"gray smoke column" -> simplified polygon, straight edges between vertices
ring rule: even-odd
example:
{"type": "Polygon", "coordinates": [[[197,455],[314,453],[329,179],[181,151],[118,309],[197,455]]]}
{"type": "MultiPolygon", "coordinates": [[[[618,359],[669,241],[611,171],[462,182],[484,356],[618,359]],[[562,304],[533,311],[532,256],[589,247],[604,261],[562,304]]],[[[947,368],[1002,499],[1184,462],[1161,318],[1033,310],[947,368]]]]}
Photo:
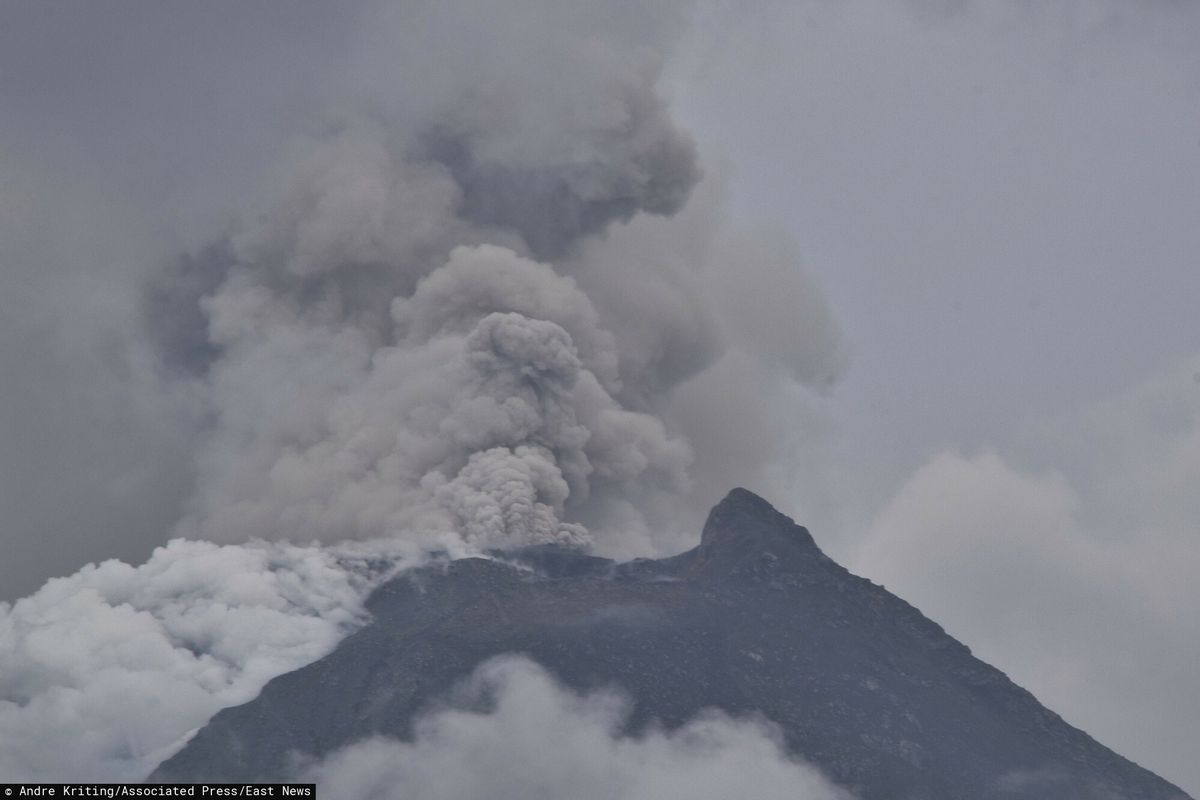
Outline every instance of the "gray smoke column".
{"type": "MultiPolygon", "coordinates": [[[[678,8],[647,11],[622,3],[600,15],[527,1],[508,8],[503,21],[487,20],[456,3],[411,3],[377,10],[348,80],[348,101],[324,132],[299,142],[281,167],[260,216],[155,281],[147,295],[150,320],[170,372],[195,385],[214,422],[202,435],[197,492],[178,531],[191,538],[233,542],[259,537],[299,540],[390,537],[455,553],[535,543],[595,544],[611,553],[640,554],[663,549],[651,532],[678,511],[691,485],[688,418],[669,413],[685,382],[708,370],[732,345],[743,345],[809,383],[824,383],[839,363],[823,304],[803,279],[784,280],[794,297],[771,301],[759,253],[748,247],[723,269],[713,269],[714,247],[695,252],[693,222],[641,231],[639,221],[677,213],[701,175],[693,141],[673,123],[656,87],[663,55],[679,27],[678,8]],[[816,346],[788,347],[794,309],[811,309],[816,346]],[[719,277],[743,267],[746,280],[719,277]]],[[[698,384],[702,393],[731,391],[719,381],[698,384]]]]}
{"type": "MultiPolygon", "coordinates": [[[[139,294],[152,354],[132,346],[112,406],[134,397],[113,434],[84,414],[69,430],[120,437],[94,471],[120,485],[130,462],[148,474],[175,463],[166,480],[130,482],[159,489],[138,503],[170,519],[150,560],[137,567],[114,559],[81,569],[0,610],[0,775],[25,780],[138,780],[220,708],[248,700],[268,679],[318,658],[362,619],[361,601],[379,578],[436,550],[454,556],[539,543],[559,543],[628,556],[680,550],[694,542],[701,515],[732,484],[752,482],[777,453],[769,400],[784,385],[826,386],[842,365],[835,332],[820,294],[783,252],[727,226],[718,185],[702,184],[696,146],[673,121],[659,87],[661,69],[686,21],[687,4],[519,0],[488,16],[474,2],[367,3],[348,57],[323,69],[324,116],[283,153],[261,199],[230,197],[229,208],[253,209],[227,231],[147,279],[139,294]],[[123,432],[151,419],[169,430],[168,460],[123,432]],[[174,498],[189,497],[180,519],[174,498]]],[[[671,772],[688,773],[699,759],[685,741],[623,742],[600,730],[618,762],[662,749],[671,772]]],[[[770,737],[733,725],[725,753],[750,749],[792,777],[770,737]]],[[[95,505],[82,498],[78,536],[94,538],[95,505]]],[[[47,498],[64,507],[80,500],[47,481],[47,498]]],[[[220,12],[187,5],[217,30],[229,25],[220,12]]]]}

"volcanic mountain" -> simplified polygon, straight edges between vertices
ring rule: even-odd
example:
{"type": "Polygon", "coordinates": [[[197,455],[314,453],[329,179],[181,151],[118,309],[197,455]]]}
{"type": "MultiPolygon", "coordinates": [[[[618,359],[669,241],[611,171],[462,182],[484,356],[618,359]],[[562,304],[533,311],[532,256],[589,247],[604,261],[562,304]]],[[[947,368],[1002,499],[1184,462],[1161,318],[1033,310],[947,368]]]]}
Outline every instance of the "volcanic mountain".
{"type": "Polygon", "coordinates": [[[1115,753],[1067,723],[904,601],[824,556],[807,531],[747,490],[735,489],[711,511],[698,547],[672,558],[617,563],[566,549],[534,548],[491,559],[466,558],[412,570],[378,588],[368,603],[373,619],[323,659],[271,681],[254,701],[218,713],[181,751],[158,767],[152,781],[284,779],[297,754],[319,757],[371,735],[410,738],[414,722],[488,658],[507,653],[525,654],[579,692],[615,686],[628,694],[632,707],[628,728],[679,726],[704,709],[764,717],[779,727],[786,748],[865,800],[985,800],[989,798],[1187,800],[1182,790],[1115,753]]]}

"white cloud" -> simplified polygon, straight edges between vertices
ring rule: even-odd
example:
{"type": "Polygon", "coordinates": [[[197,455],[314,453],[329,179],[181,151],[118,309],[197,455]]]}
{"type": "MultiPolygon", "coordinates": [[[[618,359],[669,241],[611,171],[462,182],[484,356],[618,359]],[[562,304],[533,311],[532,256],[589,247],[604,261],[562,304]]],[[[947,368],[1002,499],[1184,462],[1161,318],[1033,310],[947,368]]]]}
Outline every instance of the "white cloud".
{"type": "Polygon", "coordinates": [[[1059,465],[1060,471],[1039,471],[990,451],[972,455],[942,452],[916,471],[877,515],[851,566],[920,608],[1066,718],[1117,751],[1194,790],[1200,779],[1191,756],[1200,705],[1195,668],[1200,658],[1200,623],[1194,613],[1200,557],[1196,550],[1197,514],[1194,487],[1200,486],[1200,384],[1194,378],[1200,361],[1191,359],[1177,369],[1054,430],[1040,428],[1027,460],[1059,465]]]}
{"type": "Polygon", "coordinates": [[[631,737],[620,731],[629,707],[620,696],[606,691],[580,696],[557,684],[542,668],[525,659],[503,656],[481,666],[458,695],[459,705],[469,709],[489,706],[488,710],[444,709],[418,721],[414,742],[372,739],[354,744],[306,768],[300,778],[318,783],[318,793],[346,800],[398,800],[409,798],[438,798],[442,800],[520,800],[544,797],[570,797],[579,800],[721,800],[746,795],[769,800],[849,800],[850,794],[832,785],[813,768],[784,754],[776,733],[764,723],[706,712],[673,732],[654,729],[631,737]]]}
{"type": "Polygon", "coordinates": [[[324,656],[362,618],[361,601],[371,582],[350,551],[340,560],[333,550],[261,543],[232,546],[173,540],[138,568],[116,560],[88,566],[71,576],[50,581],[36,593],[11,605],[0,603],[0,775],[11,781],[135,781],[143,778],[220,708],[249,700],[271,678],[324,656]]]}

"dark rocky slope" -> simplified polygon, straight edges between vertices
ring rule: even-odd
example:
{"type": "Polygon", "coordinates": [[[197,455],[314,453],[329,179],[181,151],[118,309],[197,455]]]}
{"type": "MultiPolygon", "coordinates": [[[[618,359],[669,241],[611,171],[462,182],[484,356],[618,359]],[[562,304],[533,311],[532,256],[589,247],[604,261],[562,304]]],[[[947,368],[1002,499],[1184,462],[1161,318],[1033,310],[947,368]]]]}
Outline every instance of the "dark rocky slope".
{"type": "Polygon", "coordinates": [[[502,653],[525,653],[579,690],[618,684],[634,699],[633,727],[654,720],[673,726],[712,706],[737,714],[761,714],[781,726],[788,747],[867,800],[1026,798],[1125,798],[1187,798],[1181,790],[1114,753],[1056,715],[905,602],[839,566],[820,551],[809,534],[749,491],[733,490],[711,513],[698,548],[673,558],[621,564],[554,549],[519,553],[519,564],[470,558],[409,573],[381,587],[369,601],[374,620],[321,660],[270,682],[255,701],[222,711],[152,777],[156,780],[256,779],[281,777],[295,752],[320,756],[371,734],[410,737],[414,719],[487,658],[502,653]]]}

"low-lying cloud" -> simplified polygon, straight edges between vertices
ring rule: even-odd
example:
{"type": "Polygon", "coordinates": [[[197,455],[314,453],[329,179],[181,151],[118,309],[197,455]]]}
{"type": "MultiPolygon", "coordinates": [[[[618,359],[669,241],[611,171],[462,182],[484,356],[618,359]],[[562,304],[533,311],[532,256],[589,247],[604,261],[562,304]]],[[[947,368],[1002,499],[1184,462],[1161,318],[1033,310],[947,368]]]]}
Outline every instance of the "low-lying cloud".
{"type": "Polygon", "coordinates": [[[413,741],[372,739],[357,743],[304,768],[297,779],[316,782],[319,792],[347,800],[398,800],[417,796],[450,800],[519,800],[534,797],[569,797],[589,800],[722,800],[748,793],[760,798],[798,800],[851,800],[851,795],[828,781],[815,768],[787,756],[775,731],[763,721],[732,718],[719,712],[704,713],[675,730],[652,729],[635,735],[624,732],[629,704],[616,692],[601,692],[580,696],[558,684],[546,671],[526,659],[511,656],[494,659],[479,667],[458,694],[458,706],[433,712],[417,722],[413,741]]]}

